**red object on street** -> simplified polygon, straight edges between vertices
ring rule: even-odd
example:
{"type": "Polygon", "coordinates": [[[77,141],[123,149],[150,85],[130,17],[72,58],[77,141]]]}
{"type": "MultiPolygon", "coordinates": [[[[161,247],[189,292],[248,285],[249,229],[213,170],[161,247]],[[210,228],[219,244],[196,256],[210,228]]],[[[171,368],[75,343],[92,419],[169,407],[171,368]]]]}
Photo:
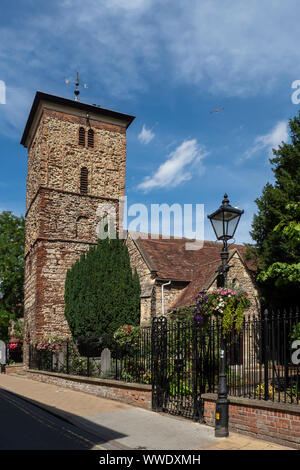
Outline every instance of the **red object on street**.
{"type": "Polygon", "coordinates": [[[9,349],[11,350],[19,348],[23,345],[23,340],[22,340],[15,338],[11,338],[9,341],[9,349]]]}

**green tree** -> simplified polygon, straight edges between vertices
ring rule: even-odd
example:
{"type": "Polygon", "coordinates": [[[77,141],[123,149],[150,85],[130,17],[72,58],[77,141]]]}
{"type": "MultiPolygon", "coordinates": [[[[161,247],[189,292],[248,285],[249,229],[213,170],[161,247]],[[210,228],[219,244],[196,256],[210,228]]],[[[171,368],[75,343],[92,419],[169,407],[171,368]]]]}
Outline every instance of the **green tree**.
{"type": "Polygon", "coordinates": [[[8,328],[11,320],[16,320],[23,316],[24,257],[25,223],[23,216],[18,217],[7,211],[0,213],[0,338],[4,340],[8,340],[8,328]]]}
{"type": "Polygon", "coordinates": [[[67,271],[65,287],[65,315],[74,338],[88,335],[95,336],[112,335],[122,324],[138,325],[140,320],[140,285],[138,276],[136,272],[132,273],[129,257],[128,249],[123,240],[107,238],[103,240],[99,239],[96,247],[92,247],[86,254],[82,254],[80,259],[67,271]]]}
{"type": "Polygon", "coordinates": [[[299,284],[297,278],[297,268],[300,258],[300,243],[295,243],[294,234],[299,222],[297,208],[300,201],[300,111],[298,115],[289,121],[291,143],[282,143],[277,150],[273,149],[274,157],[270,159],[275,179],[274,184],[267,183],[263,189],[262,196],[255,201],[258,207],[258,213],[254,215],[251,235],[256,243],[255,250],[259,260],[258,279],[261,284],[263,301],[270,306],[285,306],[297,304],[299,295],[299,284]]]}
{"type": "MultiPolygon", "coordinates": [[[[289,247],[289,251],[293,256],[294,258],[299,260],[298,252],[299,254],[300,242],[300,203],[291,203],[286,206],[286,214],[283,215],[282,220],[274,229],[274,232],[279,232],[286,241],[289,247]]],[[[292,263],[282,262],[277,261],[269,266],[267,270],[260,273],[258,277],[258,280],[265,282],[269,280],[274,280],[276,287],[285,286],[294,284],[296,289],[299,289],[300,285],[300,261],[292,263]]]]}

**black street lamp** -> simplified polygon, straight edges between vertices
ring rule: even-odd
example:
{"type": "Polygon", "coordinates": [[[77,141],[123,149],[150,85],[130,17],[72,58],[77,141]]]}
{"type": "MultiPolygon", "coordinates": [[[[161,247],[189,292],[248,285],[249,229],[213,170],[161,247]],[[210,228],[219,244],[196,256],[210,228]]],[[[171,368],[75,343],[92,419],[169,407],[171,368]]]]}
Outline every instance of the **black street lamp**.
{"type": "MultiPolygon", "coordinates": [[[[222,263],[217,272],[221,275],[222,287],[225,287],[227,282],[227,274],[230,267],[228,264],[228,248],[227,244],[228,240],[234,237],[240,218],[244,211],[234,207],[230,206],[227,194],[225,194],[220,208],[210,215],[208,215],[215,233],[217,239],[223,241],[223,248],[221,254],[222,263]]],[[[228,430],[229,412],[229,402],[227,396],[226,363],[226,345],[222,331],[221,336],[221,348],[220,357],[221,361],[220,366],[219,378],[218,397],[216,403],[215,428],[215,437],[227,437],[229,433],[228,430]]]]}

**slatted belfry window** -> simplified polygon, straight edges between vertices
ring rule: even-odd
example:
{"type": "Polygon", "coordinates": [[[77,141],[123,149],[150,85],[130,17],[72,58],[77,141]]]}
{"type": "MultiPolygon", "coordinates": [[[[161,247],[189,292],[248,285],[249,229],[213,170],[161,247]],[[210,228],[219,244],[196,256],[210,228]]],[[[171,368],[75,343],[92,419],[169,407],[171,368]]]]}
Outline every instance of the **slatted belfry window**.
{"type": "Polygon", "coordinates": [[[80,193],[83,194],[87,194],[88,192],[88,170],[86,167],[82,167],[81,169],[80,182],[80,193]]]}
{"type": "Polygon", "coordinates": [[[85,129],[82,127],[80,127],[79,130],[79,139],[78,141],[79,145],[85,146],[85,129]]]}
{"type": "Polygon", "coordinates": [[[91,129],[89,129],[88,132],[88,147],[94,147],[94,131],[91,129]]]}

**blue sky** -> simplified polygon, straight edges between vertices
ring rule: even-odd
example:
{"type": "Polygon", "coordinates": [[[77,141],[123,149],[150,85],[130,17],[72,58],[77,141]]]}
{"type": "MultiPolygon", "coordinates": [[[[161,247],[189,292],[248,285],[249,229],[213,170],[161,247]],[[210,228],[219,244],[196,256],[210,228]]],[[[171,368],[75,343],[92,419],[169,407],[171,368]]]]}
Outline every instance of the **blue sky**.
{"type": "MultiPolygon", "coordinates": [[[[126,192],[129,204],[143,203],[150,207],[151,203],[205,204],[205,215],[218,208],[226,190],[233,205],[245,210],[236,235],[236,242],[251,242],[249,234],[253,214],[256,210],[255,199],[260,196],[264,185],[273,178],[269,161],[271,149],[288,140],[288,120],[298,113],[298,106],[292,103],[292,83],[300,78],[298,3],[294,0],[264,2],[256,0],[245,2],[238,0],[84,0],[55,0],[48,2],[29,0],[2,1],[1,5],[0,34],[0,79],[6,83],[6,104],[0,104],[0,142],[1,162],[0,185],[0,210],[10,210],[19,215],[25,211],[26,172],[26,150],[19,143],[36,90],[72,98],[73,86],[64,84],[67,77],[73,81],[77,69],[89,88],[81,90],[80,100],[137,116],[127,133],[127,175],[126,192]],[[210,112],[220,107],[224,108],[218,113],[210,112]]],[[[205,227],[205,239],[214,239],[208,220],[205,227]]]]}

